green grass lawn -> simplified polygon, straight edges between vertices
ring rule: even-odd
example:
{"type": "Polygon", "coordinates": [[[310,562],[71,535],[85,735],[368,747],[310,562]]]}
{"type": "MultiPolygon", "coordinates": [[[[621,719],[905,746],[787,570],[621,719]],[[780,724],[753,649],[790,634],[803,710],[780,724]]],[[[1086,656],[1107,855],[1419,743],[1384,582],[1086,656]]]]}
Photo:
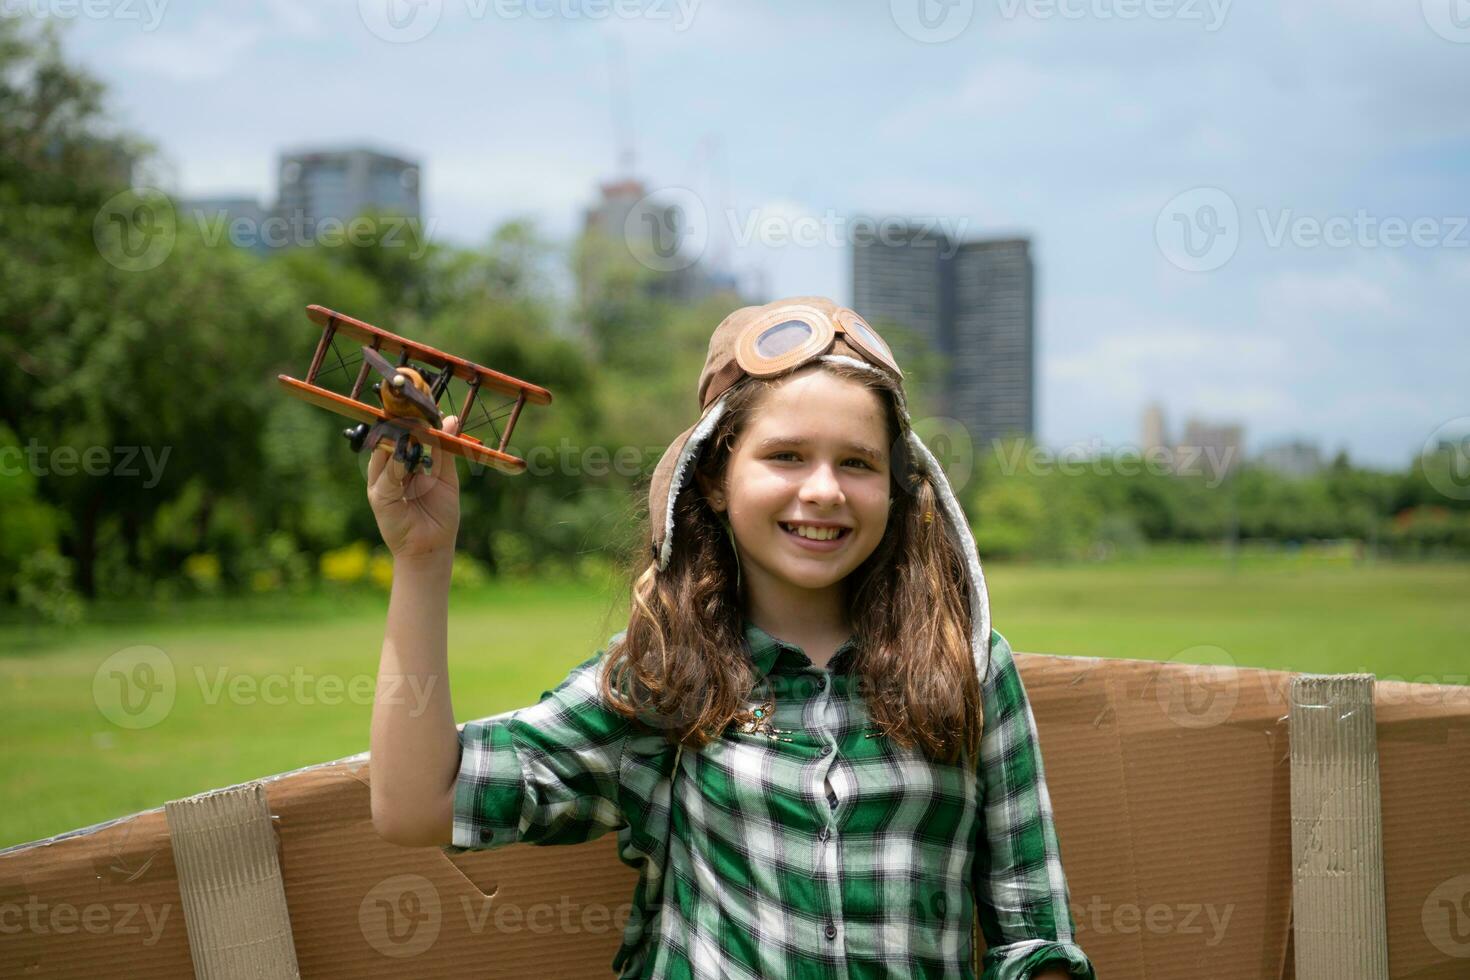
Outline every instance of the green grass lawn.
{"type": "MultiPolygon", "coordinates": [[[[371,699],[386,609],[385,594],[353,594],[285,599],[180,603],[166,610],[104,610],[86,627],[63,631],[0,625],[0,787],[0,847],[146,809],[200,791],[363,751],[368,745],[371,699]],[[154,725],[133,730],[114,723],[99,708],[93,684],[109,655],[134,646],[156,647],[175,673],[173,707],[154,725]]],[[[1147,559],[1088,566],[989,565],[994,623],[1018,651],[1260,666],[1311,672],[1370,671],[1383,678],[1465,684],[1470,659],[1470,564],[1366,565],[1277,555],[1243,557],[1234,568],[1197,552],[1153,554],[1147,559]]],[[[450,664],[456,718],[464,721],[529,704],[622,627],[623,594],[607,586],[503,583],[477,594],[456,593],[451,603],[450,664]]]]}

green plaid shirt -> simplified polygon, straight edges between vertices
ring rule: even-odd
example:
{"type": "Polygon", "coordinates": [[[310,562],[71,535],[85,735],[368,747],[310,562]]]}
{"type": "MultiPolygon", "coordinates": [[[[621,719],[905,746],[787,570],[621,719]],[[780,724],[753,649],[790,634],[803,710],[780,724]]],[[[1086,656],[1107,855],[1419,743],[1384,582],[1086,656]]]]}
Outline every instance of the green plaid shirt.
{"type": "Polygon", "coordinates": [[[620,977],[675,978],[973,978],[975,913],[986,938],[983,980],[1023,980],[1043,965],[1068,967],[1075,977],[1096,980],[1092,965],[1077,942],[1033,717],[1007,641],[993,632],[990,675],[982,686],[985,726],[978,774],[968,763],[937,765],[875,731],[852,673],[854,641],[840,648],[825,669],[747,621],[745,638],[759,677],[750,706],[774,697],[774,715],[759,725],[732,726],[702,750],[686,752],[604,707],[596,686],[604,650],[573,669],[564,681],[529,708],[464,724],[450,854],[523,842],[541,845],[581,843],[616,829],[621,859],[639,872],[623,942],[611,965],[620,977]]]}

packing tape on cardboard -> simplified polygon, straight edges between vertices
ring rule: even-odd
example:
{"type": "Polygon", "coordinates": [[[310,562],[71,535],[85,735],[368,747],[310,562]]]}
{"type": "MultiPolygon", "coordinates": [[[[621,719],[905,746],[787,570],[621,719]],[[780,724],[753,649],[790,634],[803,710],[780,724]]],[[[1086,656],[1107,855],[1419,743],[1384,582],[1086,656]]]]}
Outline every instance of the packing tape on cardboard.
{"type": "Polygon", "coordinates": [[[1301,978],[1331,977],[1337,980],[1389,980],[1383,865],[1380,785],[1372,674],[1308,675],[1292,677],[1290,705],[1291,790],[1295,975],[1301,978]]]}
{"type": "Polygon", "coordinates": [[[276,839],[263,784],[255,782],[167,803],[165,807],[195,974],[199,980],[243,980],[250,977],[295,980],[299,974],[276,839]]]}

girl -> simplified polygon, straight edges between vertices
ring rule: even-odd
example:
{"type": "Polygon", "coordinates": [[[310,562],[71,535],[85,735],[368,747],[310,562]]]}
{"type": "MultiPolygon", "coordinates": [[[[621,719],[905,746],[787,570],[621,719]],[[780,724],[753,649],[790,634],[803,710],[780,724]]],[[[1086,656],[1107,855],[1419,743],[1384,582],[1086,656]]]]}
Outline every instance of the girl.
{"type": "MultiPolygon", "coordinates": [[[[1077,943],[1034,723],[1008,644],[990,625],[986,587],[968,524],[939,465],[911,428],[900,370],[885,342],[854,312],[821,297],[796,297],[733,312],[715,330],[698,386],[701,415],[665,452],[650,481],[647,567],[634,571],[629,625],[538,702],[507,717],[470,722],[457,734],[445,684],[431,684],[432,708],[416,717],[387,697],[375,705],[371,738],[373,823],[385,840],[448,850],[582,842],[617,829],[621,858],[640,873],[615,970],[622,977],[974,977],[972,924],[977,914],[986,940],[984,980],[1096,978],[1077,943]]],[[[458,517],[456,468],[447,465],[404,481],[401,465],[376,452],[368,472],[369,498],[396,565],[380,674],[416,673],[422,685],[445,674],[446,591],[458,517]]]]}

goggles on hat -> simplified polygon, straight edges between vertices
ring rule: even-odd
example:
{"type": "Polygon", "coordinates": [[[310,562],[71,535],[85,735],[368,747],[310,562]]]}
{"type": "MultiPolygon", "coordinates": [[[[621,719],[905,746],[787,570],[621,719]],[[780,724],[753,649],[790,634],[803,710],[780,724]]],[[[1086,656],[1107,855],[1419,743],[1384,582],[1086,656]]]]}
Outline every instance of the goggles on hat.
{"type": "Polygon", "coordinates": [[[889,347],[871,326],[851,310],[841,309],[831,316],[816,307],[798,304],[785,306],[767,312],[754,320],[741,332],[734,345],[735,357],[741,369],[750,376],[760,378],[774,377],[825,354],[832,348],[835,338],[840,335],[852,349],[869,361],[902,379],[903,375],[889,347]]]}

